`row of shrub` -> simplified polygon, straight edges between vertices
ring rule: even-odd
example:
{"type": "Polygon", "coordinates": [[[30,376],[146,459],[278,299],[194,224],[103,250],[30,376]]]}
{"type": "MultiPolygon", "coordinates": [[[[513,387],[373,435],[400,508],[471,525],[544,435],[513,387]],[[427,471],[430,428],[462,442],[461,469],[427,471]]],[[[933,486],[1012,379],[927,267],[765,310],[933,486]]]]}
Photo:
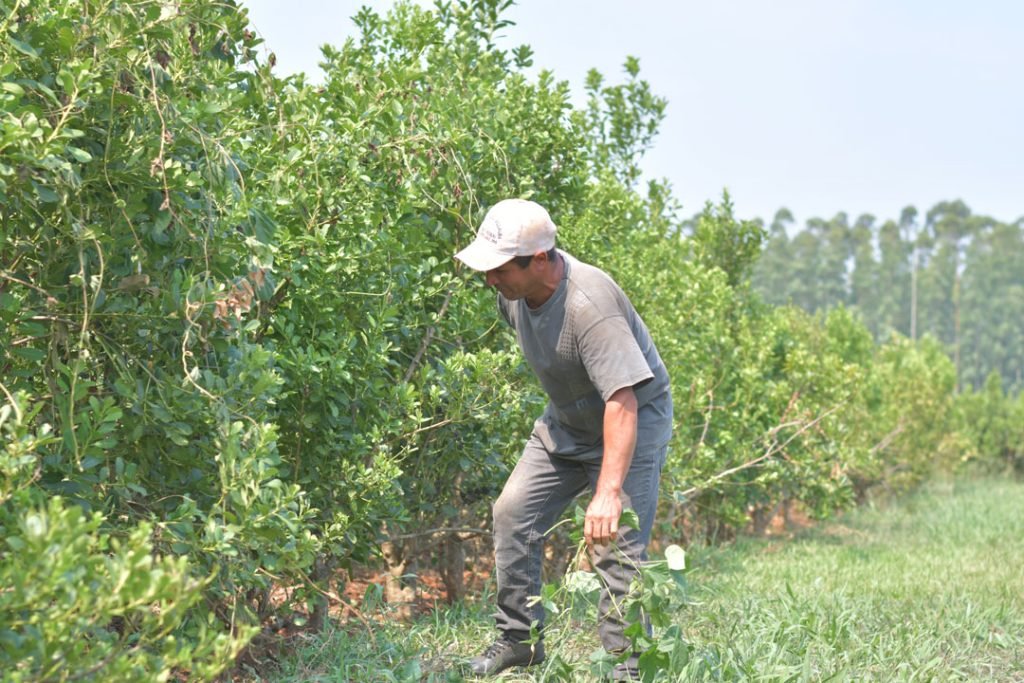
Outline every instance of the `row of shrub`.
{"type": "Polygon", "coordinates": [[[302,617],[317,626],[347,569],[378,563],[399,579],[417,562],[436,562],[458,595],[467,538],[489,526],[489,508],[543,399],[494,311],[494,294],[452,260],[490,204],[506,196],[530,197],[546,205],[561,227],[562,246],[615,275],[647,320],[673,376],[677,430],[665,475],[661,535],[689,539],[733,533],[794,501],[825,515],[882,486],[901,487],[967,458],[997,466],[1019,461],[1023,403],[1006,400],[996,380],[983,392],[954,399],[952,366],[936,344],[896,339],[878,349],[857,317],[842,309],[820,317],[761,304],[746,284],[763,236],[757,224],[735,218],[728,200],[707,209],[692,234],[682,232],[670,188],[657,182],[639,189],[639,158],[652,142],[665,107],[629,60],[621,85],[589,75],[585,107],[573,107],[568,86],[548,72],[529,78],[530,50],[498,45],[508,0],[441,2],[433,12],[401,3],[385,18],[365,9],[356,18],[360,37],[324,51],[324,84],[274,76],[242,9],[229,1],[98,3],[42,0],[1,4],[0,238],[0,667],[5,680],[164,680],[174,672],[205,680],[224,670],[259,631],[302,617]]]}

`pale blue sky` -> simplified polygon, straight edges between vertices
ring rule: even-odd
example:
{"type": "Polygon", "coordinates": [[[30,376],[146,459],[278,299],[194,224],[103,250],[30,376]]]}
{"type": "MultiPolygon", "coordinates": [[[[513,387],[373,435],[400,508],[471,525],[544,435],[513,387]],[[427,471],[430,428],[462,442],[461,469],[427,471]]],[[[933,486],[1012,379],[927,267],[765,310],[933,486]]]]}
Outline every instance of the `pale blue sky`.
{"type": "MultiPolygon", "coordinates": [[[[611,81],[620,80],[626,55],[639,57],[642,76],[670,103],[661,133],[643,166],[650,176],[668,178],[688,215],[729,188],[740,216],[770,218],[779,207],[788,207],[800,222],[812,216],[830,217],[839,211],[894,219],[908,203],[924,211],[940,200],[961,198],[976,212],[1010,222],[1024,216],[1024,2],[1014,0],[634,0],[523,0],[506,14],[517,24],[505,30],[505,47],[528,43],[534,50],[536,67],[549,68],[581,94],[586,71],[594,66],[611,81]]],[[[319,44],[339,44],[354,31],[350,18],[365,4],[383,12],[392,3],[313,0],[243,0],[255,27],[278,57],[278,71],[318,74],[319,44]]]]}

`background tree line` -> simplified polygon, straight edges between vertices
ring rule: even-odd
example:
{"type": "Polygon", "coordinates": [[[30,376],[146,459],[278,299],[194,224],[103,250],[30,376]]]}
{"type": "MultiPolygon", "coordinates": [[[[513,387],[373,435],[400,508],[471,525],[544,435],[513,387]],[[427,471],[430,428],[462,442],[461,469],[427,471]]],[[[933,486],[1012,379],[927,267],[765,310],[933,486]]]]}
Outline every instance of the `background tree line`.
{"type": "MultiPolygon", "coordinates": [[[[0,668],[7,680],[139,680],[180,674],[207,680],[225,669],[252,639],[287,624],[319,627],[351,573],[368,566],[388,569],[388,599],[406,601],[417,567],[436,567],[457,600],[464,568],[485,555],[489,509],[544,398],[495,313],[494,293],[452,261],[491,203],[508,196],[534,197],[556,216],[564,248],[610,271],[629,293],[651,329],[673,378],[677,429],[665,473],[660,538],[689,541],[727,537],[794,505],[824,516],[882,489],[909,487],[934,470],[953,471],[966,460],[1001,471],[1020,463],[1024,404],[990,382],[967,402],[954,396],[956,368],[941,340],[881,337],[848,307],[817,314],[765,301],[749,284],[766,236],[762,225],[735,217],[727,195],[688,224],[664,183],[639,184],[641,156],[653,143],[665,106],[628,59],[621,83],[590,73],[585,107],[572,106],[568,85],[546,70],[529,79],[530,49],[497,44],[507,0],[440,2],[433,12],[401,2],[385,17],[365,9],[356,18],[359,36],[324,52],[324,85],[276,76],[242,10],[233,2],[0,1],[0,434],[0,668]]],[[[939,241],[921,268],[953,258],[939,241]]],[[[967,270],[934,267],[936,274],[967,282],[967,270]]],[[[919,311],[932,311],[921,283],[919,311]]]]}
{"type": "Polygon", "coordinates": [[[991,373],[997,373],[1005,390],[1016,394],[1024,385],[1024,219],[1009,224],[972,213],[961,200],[937,203],[922,217],[914,207],[905,208],[898,219],[881,221],[867,214],[853,221],[843,212],[828,220],[813,218],[797,230],[790,212],[780,209],[770,224],[763,254],[753,272],[754,286],[767,302],[779,305],[792,304],[811,312],[842,306],[855,309],[879,342],[897,333],[914,340],[929,334],[941,343],[956,365],[958,387],[980,390],[991,373]]]}

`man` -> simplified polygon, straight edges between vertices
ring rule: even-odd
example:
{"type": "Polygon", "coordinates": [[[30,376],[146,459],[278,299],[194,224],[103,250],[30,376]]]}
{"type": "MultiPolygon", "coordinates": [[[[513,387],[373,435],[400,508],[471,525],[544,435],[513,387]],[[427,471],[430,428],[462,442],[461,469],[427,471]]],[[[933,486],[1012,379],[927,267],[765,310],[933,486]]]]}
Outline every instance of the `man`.
{"type": "MultiPolygon", "coordinates": [[[[575,496],[587,489],[593,494],[585,516],[584,536],[603,584],[598,629],[604,648],[618,654],[630,647],[619,605],[629,589],[637,564],[644,560],[657,503],[658,482],[671,432],[672,408],[668,374],[642,320],[618,285],[603,271],[581,262],[555,247],[556,227],[544,208],[530,200],[510,199],[499,202],[487,214],[473,242],[455,256],[469,267],[486,273],[486,283],[497,289],[500,313],[515,330],[520,347],[550,399],[493,509],[498,610],[495,616],[499,633],[497,640],[470,663],[475,674],[492,675],[510,667],[537,665],[544,659],[543,641],[527,644],[532,623],[543,629],[543,607],[529,604],[529,598],[540,594],[543,538],[575,496]],[[641,529],[618,528],[618,521],[625,506],[636,510],[641,529]]],[[[627,681],[636,675],[636,654],[630,653],[612,676],[627,681]]]]}

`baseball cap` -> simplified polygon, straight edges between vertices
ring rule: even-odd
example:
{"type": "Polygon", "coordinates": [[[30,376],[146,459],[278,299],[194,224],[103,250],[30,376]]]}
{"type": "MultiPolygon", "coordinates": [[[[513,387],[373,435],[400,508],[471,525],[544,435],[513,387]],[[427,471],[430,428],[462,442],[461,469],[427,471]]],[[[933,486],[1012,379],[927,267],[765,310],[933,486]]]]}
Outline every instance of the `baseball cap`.
{"type": "Polygon", "coordinates": [[[548,251],[554,247],[557,228],[544,208],[535,202],[521,199],[505,199],[494,205],[487,213],[472,243],[454,256],[474,270],[487,271],[502,265],[515,257],[532,255],[540,251],[548,251]]]}

